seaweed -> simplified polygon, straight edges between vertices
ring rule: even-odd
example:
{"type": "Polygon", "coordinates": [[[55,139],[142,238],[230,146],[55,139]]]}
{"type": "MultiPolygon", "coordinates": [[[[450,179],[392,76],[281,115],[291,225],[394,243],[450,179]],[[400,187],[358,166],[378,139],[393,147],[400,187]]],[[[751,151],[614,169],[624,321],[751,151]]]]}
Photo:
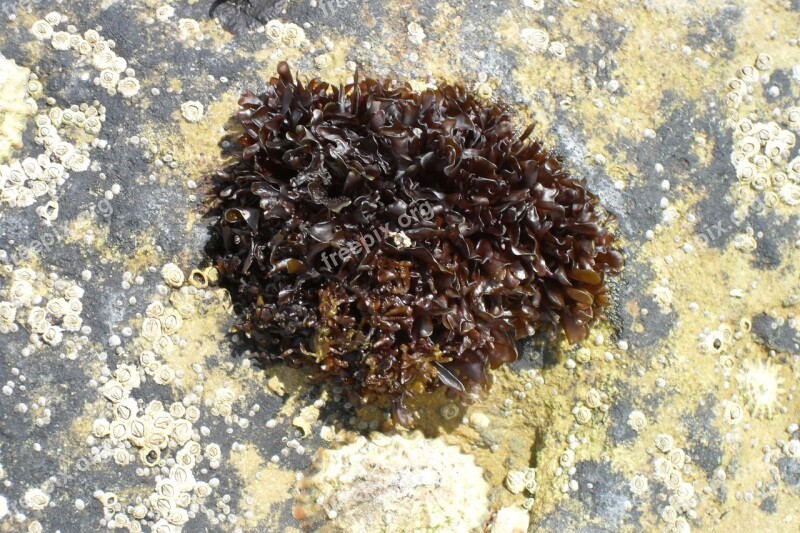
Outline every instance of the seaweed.
{"type": "Polygon", "coordinates": [[[213,175],[209,201],[212,213],[219,215],[212,254],[239,310],[236,327],[253,340],[259,360],[315,368],[317,377],[334,379],[362,404],[389,396],[395,421],[408,427],[414,420],[405,402],[410,395],[445,387],[450,395],[467,400],[487,391],[491,384],[491,370],[517,358],[516,340],[545,329],[554,337],[562,331],[571,344],[586,338],[590,323],[608,302],[605,274],[620,271],[623,261],[598,198],[566,170],[562,159],[531,138],[532,126],[517,136],[507,106],[483,100],[457,83],[415,92],[410,85],[365,79],[341,87],[314,78],[305,84],[295,79],[284,61],[263,94],[243,93],[236,119],[241,128],[233,162],[213,175]]]}

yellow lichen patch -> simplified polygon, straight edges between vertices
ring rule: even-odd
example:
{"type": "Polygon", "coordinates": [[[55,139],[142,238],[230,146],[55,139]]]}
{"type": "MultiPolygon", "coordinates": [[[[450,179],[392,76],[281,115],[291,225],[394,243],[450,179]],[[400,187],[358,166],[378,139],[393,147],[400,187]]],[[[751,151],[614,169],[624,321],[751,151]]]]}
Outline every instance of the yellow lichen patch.
{"type": "Polygon", "coordinates": [[[245,444],[237,451],[230,454],[230,465],[243,485],[242,492],[242,497],[239,503],[243,524],[247,529],[258,530],[273,530],[278,528],[279,513],[274,512],[274,505],[293,499],[292,490],[295,483],[295,473],[281,468],[273,464],[265,462],[259,453],[257,445],[245,444]]]}

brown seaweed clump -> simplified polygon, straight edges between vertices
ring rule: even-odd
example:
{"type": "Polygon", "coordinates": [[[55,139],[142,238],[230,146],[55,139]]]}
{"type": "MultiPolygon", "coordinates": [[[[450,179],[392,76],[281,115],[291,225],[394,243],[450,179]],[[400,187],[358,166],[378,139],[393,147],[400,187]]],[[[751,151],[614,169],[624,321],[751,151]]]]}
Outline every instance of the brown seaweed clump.
{"type": "Polygon", "coordinates": [[[317,368],[322,376],[333,377],[363,403],[388,395],[393,401],[395,419],[408,426],[413,420],[403,401],[410,395],[444,386],[463,398],[489,388],[491,370],[517,357],[515,341],[540,329],[564,333],[571,344],[586,337],[589,323],[608,302],[603,274],[619,270],[623,264],[598,199],[565,170],[561,158],[548,152],[539,141],[529,140],[533,126],[517,137],[506,106],[486,103],[457,84],[416,92],[409,87],[368,79],[341,87],[314,79],[304,85],[294,79],[287,64],[280,63],[264,94],[243,93],[237,117],[243,131],[234,163],[214,175],[212,210],[220,215],[215,260],[239,307],[238,327],[257,344],[261,359],[317,368]]]}

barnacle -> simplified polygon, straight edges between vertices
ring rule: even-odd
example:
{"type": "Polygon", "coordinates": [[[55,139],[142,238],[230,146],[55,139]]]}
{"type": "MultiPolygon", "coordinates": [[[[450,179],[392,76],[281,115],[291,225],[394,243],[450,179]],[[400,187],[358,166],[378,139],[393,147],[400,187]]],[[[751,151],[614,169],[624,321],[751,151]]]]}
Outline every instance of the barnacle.
{"type": "Polygon", "coordinates": [[[608,302],[603,275],[621,269],[622,259],[597,198],[567,172],[561,158],[547,151],[540,141],[529,140],[533,126],[517,137],[507,107],[484,101],[458,84],[420,90],[368,79],[339,88],[314,78],[306,85],[295,81],[286,63],[281,63],[265,94],[243,93],[237,118],[243,130],[236,161],[214,175],[210,212],[219,215],[217,241],[210,246],[222,279],[239,305],[238,327],[259,346],[261,359],[319,368],[321,375],[333,376],[363,402],[389,395],[396,421],[410,425],[411,413],[403,406],[406,396],[443,385],[464,398],[489,387],[490,370],[517,358],[515,341],[538,330],[563,331],[571,344],[586,338],[589,323],[608,302]]]}

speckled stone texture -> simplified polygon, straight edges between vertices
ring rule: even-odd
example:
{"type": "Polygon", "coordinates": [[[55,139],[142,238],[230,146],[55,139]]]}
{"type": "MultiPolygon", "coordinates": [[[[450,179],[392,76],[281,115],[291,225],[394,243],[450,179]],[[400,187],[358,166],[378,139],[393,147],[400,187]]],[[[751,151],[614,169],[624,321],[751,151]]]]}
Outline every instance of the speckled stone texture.
{"type": "Polygon", "coordinates": [[[800,527],[800,412],[797,314],[799,305],[800,125],[800,5],[797,1],[623,2],[526,0],[410,2],[206,0],[192,2],[43,0],[0,4],[0,80],[20,79],[0,90],[0,413],[0,531],[94,531],[116,527],[137,531],[297,531],[301,526],[292,515],[298,484],[318,450],[344,447],[356,435],[390,430],[388,405],[349,406],[345,390],[312,381],[302,372],[280,366],[260,368],[249,360],[247,340],[229,331],[236,308],[205,258],[210,222],[204,215],[205,178],[226,161],[238,95],[246,89],[261,90],[282,59],[302,76],[347,83],[356,70],[422,87],[442,81],[463,83],[483,96],[508,102],[521,127],[536,121],[536,132],[612,211],[626,257],[625,271],[612,282],[610,309],[583,344],[572,346],[536,336],[519,344],[524,357],[496,373],[492,393],[466,408],[438,394],[413,402],[418,430],[472,456],[490,487],[486,517],[506,507],[505,517],[528,511],[531,531],[794,531],[800,527]]]}

